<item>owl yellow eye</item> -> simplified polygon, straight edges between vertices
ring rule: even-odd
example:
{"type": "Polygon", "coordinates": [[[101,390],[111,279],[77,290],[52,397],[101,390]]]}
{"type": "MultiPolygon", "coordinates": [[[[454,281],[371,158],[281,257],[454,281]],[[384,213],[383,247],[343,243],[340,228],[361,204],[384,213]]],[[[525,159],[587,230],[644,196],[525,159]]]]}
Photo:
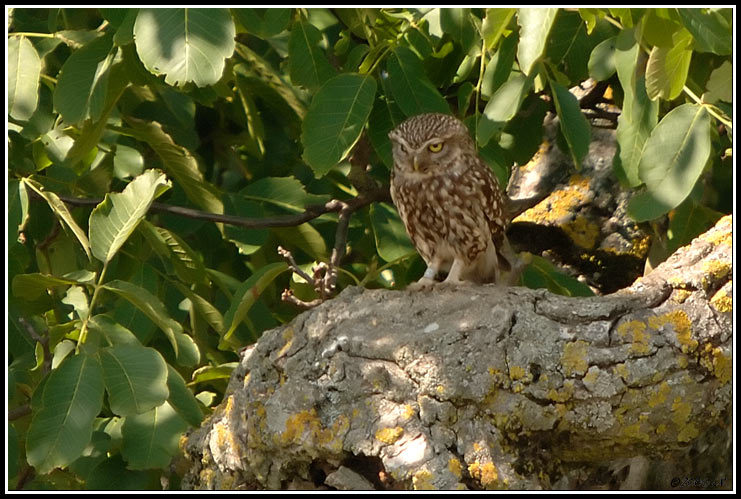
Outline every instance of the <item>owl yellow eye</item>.
{"type": "Polygon", "coordinates": [[[436,153],[441,151],[443,147],[443,143],[441,142],[439,143],[434,143],[429,145],[428,148],[430,152],[436,153]]]}

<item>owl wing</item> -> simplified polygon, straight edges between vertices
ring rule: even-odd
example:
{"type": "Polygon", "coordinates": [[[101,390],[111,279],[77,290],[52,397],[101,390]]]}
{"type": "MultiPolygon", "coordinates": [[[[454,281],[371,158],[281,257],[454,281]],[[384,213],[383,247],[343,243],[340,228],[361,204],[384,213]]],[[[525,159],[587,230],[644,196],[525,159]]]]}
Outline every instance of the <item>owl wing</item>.
{"type": "Polygon", "coordinates": [[[500,268],[506,271],[511,269],[510,260],[506,255],[508,243],[506,240],[506,222],[504,212],[504,197],[497,180],[493,173],[488,166],[479,161],[474,174],[479,182],[484,201],[483,205],[483,209],[497,254],[500,268]]]}

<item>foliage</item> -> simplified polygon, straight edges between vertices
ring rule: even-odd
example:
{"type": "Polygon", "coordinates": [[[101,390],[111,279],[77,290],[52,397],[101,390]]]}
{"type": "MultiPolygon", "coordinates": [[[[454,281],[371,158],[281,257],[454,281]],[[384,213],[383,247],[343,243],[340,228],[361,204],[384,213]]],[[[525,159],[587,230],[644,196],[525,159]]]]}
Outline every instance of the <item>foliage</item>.
{"type": "MultiPolygon", "coordinates": [[[[202,420],[212,402],[220,400],[239,348],[256,341],[262,331],[291,319],[299,310],[279,297],[284,289],[298,301],[314,300],[319,292],[306,282],[313,266],[321,262],[337,267],[337,286],[404,287],[424,271],[384,190],[392,163],[387,133],[407,116],[428,111],[454,112],[469,125],[482,155],[503,182],[512,164],[532,157],[539,141],[512,135],[518,129],[542,130],[542,113],[531,112],[533,94],[549,102],[559,118],[563,142],[578,169],[588,149],[591,128],[570,88],[590,77],[608,83],[622,112],[616,122],[620,150],[612,166],[625,188],[636,190],[628,211],[639,222],[672,215],[665,238],[672,249],[686,243],[730,207],[732,86],[731,9],[174,9],[49,9],[11,9],[8,39],[8,297],[9,477],[15,486],[27,488],[152,488],[166,482],[177,489],[179,475],[168,467],[182,433],[202,420]],[[275,250],[281,244],[299,264],[293,270],[275,250]],[[206,220],[195,211],[242,217],[240,226],[227,217],[206,220]],[[368,168],[352,159],[365,143],[368,168]],[[164,210],[162,203],[191,210],[164,210]]],[[[525,275],[525,283],[572,295],[590,292],[537,257],[525,275]]]]}

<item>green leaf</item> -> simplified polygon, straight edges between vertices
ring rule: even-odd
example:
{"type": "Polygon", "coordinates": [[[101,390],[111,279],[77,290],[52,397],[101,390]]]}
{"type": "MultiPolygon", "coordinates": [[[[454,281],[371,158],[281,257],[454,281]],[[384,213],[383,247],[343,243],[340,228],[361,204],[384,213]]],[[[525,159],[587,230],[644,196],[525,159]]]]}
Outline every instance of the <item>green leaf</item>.
{"type": "Polygon", "coordinates": [[[288,49],[289,53],[288,61],[290,78],[294,84],[303,86],[313,92],[323,86],[326,82],[337,74],[336,70],[331,66],[319,45],[322,38],[321,32],[315,27],[307,22],[300,21],[292,26],[288,49]]]}
{"type": "Polygon", "coordinates": [[[691,243],[694,238],[704,233],[724,215],[694,201],[691,196],[676,208],[670,217],[669,226],[667,233],[667,250],[668,254],[672,254],[680,247],[691,243]]]}
{"type": "Polygon", "coordinates": [[[53,212],[73,233],[81,245],[89,259],[92,259],[91,248],[91,244],[85,232],[80,228],[67,207],[55,193],[46,191],[41,184],[30,178],[23,178],[21,181],[22,184],[29,187],[45,200],[53,212]]]}
{"type": "Polygon", "coordinates": [[[144,166],[144,159],[140,151],[132,147],[121,144],[116,144],[113,160],[114,175],[120,179],[125,179],[137,176],[143,172],[144,166]]]}
{"type": "Polygon", "coordinates": [[[710,155],[711,149],[710,117],[703,107],[692,104],[684,104],[672,110],[661,120],[648,139],[641,158],[639,169],[640,178],[646,183],[647,191],[633,197],[628,204],[628,214],[637,221],[644,221],[654,219],[680,204],[691,192],[704,168],[710,155]]]}
{"type": "Polygon", "coordinates": [[[137,52],[144,66],[155,75],[165,74],[165,83],[175,86],[182,86],[189,82],[193,82],[199,87],[212,85],[219,81],[224,70],[226,58],[231,56],[235,48],[235,27],[228,9],[206,8],[186,8],[182,9],[160,8],[158,9],[140,9],[134,25],[134,39],[137,52]]]}
{"type": "Polygon", "coordinates": [[[61,68],[54,94],[54,105],[66,123],[77,123],[89,117],[95,121],[99,119],[103,111],[107,91],[109,71],[114,62],[113,39],[112,33],[93,40],[71,54],[61,68]]]}
{"type": "Polygon", "coordinates": [[[330,169],[347,156],[359,138],[368,119],[373,105],[376,88],[376,83],[374,77],[352,74],[342,74],[326,82],[314,97],[305,118],[301,137],[304,148],[303,158],[313,170],[317,178],[326,175],[330,169]]]}
{"type": "Polygon", "coordinates": [[[239,22],[243,25],[247,32],[260,38],[265,39],[275,36],[285,30],[290,22],[291,18],[291,9],[285,8],[232,8],[231,11],[239,22]]]}
{"type": "Polygon", "coordinates": [[[407,233],[404,225],[396,210],[392,206],[387,203],[374,203],[370,208],[370,218],[373,230],[377,250],[380,257],[387,262],[391,262],[406,256],[413,255],[416,251],[407,233]]]}
{"type": "Polygon", "coordinates": [[[504,32],[515,13],[517,9],[511,8],[487,8],[485,17],[482,24],[482,35],[484,39],[487,50],[491,50],[495,45],[504,32]]]}
{"type": "Polygon", "coordinates": [[[120,416],[139,414],[161,405],[169,397],[169,391],[167,387],[167,364],[157,350],[134,343],[106,347],[100,350],[100,357],[106,389],[110,406],[112,412],[120,416]]]}
{"type": "Polygon", "coordinates": [[[121,193],[107,194],[104,200],[93,211],[90,216],[89,227],[92,252],[94,256],[104,263],[108,263],[136,228],[148,211],[154,199],[170,188],[171,184],[162,172],[155,170],[148,170],[141,175],[131,181],[121,193]]]}
{"type": "Polygon", "coordinates": [[[134,137],[147,143],[159,157],[165,171],[183,190],[190,201],[204,210],[213,213],[222,214],[224,208],[218,191],[213,184],[206,182],[198,166],[198,162],[190,150],[175,143],[171,136],[164,131],[161,124],[127,117],[126,121],[132,128],[124,132],[131,132],[134,137]]]}
{"type": "Polygon", "coordinates": [[[92,316],[88,323],[89,330],[95,334],[99,334],[104,339],[107,344],[112,346],[128,344],[133,344],[140,345],[138,338],[127,328],[117,322],[110,316],[103,314],[92,316]]]}
{"type": "Polygon", "coordinates": [[[646,68],[646,88],[648,96],[653,100],[660,98],[667,100],[672,100],[680,94],[687,78],[692,52],[689,48],[692,38],[688,33],[684,32],[684,36],[675,37],[675,44],[668,48],[656,46],[652,48],[646,68]]]}
{"type": "Polygon", "coordinates": [[[520,28],[520,41],[518,46],[517,55],[521,70],[527,75],[529,75],[533,67],[543,54],[548,40],[548,36],[558,12],[558,8],[519,8],[518,13],[517,21],[520,28]]]}
{"type": "Polygon", "coordinates": [[[175,281],[174,285],[191,303],[192,309],[191,314],[194,311],[207,322],[210,327],[216,331],[222,331],[224,327],[223,317],[219,310],[202,296],[181,283],[175,281]]]}
{"type": "Polygon", "coordinates": [[[169,403],[165,402],[164,404],[145,413],[126,417],[121,429],[123,444],[121,452],[128,464],[128,469],[165,469],[178,451],[178,443],[182,435],[188,429],[188,424],[175,411],[169,403]]]}
{"type": "Polygon", "coordinates": [[[232,346],[232,336],[239,323],[246,317],[249,310],[267,286],[279,275],[288,269],[288,265],[284,262],[277,262],[263,266],[259,269],[243,283],[239,287],[235,292],[230,306],[224,317],[224,324],[227,329],[224,332],[222,341],[227,344],[232,346]]]}
{"type": "Polygon", "coordinates": [[[441,29],[460,45],[464,54],[468,53],[473,45],[477,34],[471,18],[472,16],[470,8],[444,8],[440,10],[440,21],[441,29]]]}
{"type": "Polygon", "coordinates": [[[57,467],[64,467],[79,457],[90,441],[95,418],[102,408],[104,387],[102,370],[97,358],[84,354],[68,356],[57,368],[51,372],[42,388],[42,392],[34,397],[31,423],[28,432],[26,443],[26,454],[28,463],[35,467],[38,474],[46,474],[57,467]]]}
{"type": "Polygon", "coordinates": [[[616,71],[615,55],[616,47],[616,37],[610,37],[595,46],[590,55],[588,65],[589,75],[597,81],[607,81],[616,71]]]}
{"type": "Polygon", "coordinates": [[[658,121],[659,102],[650,100],[646,92],[645,79],[641,61],[646,61],[633,35],[632,30],[625,30],[616,37],[614,58],[615,66],[624,95],[622,112],[618,119],[617,135],[618,143],[618,151],[613,160],[613,168],[618,178],[626,185],[630,187],[636,187],[642,183],[639,177],[638,168],[645,144],[658,121]]]}
{"type": "Polygon", "coordinates": [[[163,259],[167,264],[171,264],[176,274],[181,281],[196,284],[205,282],[205,268],[195,251],[176,234],[164,228],[155,226],[144,219],[139,226],[139,232],[146,238],[150,245],[163,259]]]}
{"type": "MultiPolygon", "coordinates": [[[[237,246],[241,254],[249,255],[259,250],[264,245],[268,238],[269,234],[269,230],[265,229],[251,229],[229,224],[224,227],[224,233],[229,240],[237,246]]],[[[260,203],[247,199],[237,194],[232,194],[228,193],[225,197],[225,208],[226,214],[239,216],[245,218],[259,219],[265,217],[265,211],[260,203]]]]}
{"type": "Polygon", "coordinates": [[[499,48],[486,65],[481,88],[481,94],[488,99],[508,80],[512,72],[518,38],[514,33],[503,38],[499,48]]]}
{"type": "Polygon", "coordinates": [[[204,416],[197,401],[192,392],[188,388],[184,379],[173,367],[168,365],[167,387],[169,391],[169,395],[168,402],[177,412],[181,416],[193,427],[198,427],[203,419],[204,416]]]}
{"type": "MultiPolygon", "coordinates": [[[[93,118],[86,120],[80,131],[80,135],[75,139],[75,143],[69,151],[65,159],[65,163],[74,168],[77,163],[85,159],[98,144],[108,122],[109,117],[116,105],[121,95],[130,83],[124,63],[116,63],[107,72],[110,83],[106,84],[100,105],[95,111],[93,118]]],[[[83,163],[83,167],[88,166],[83,163]]]]}
{"type": "Polygon", "coordinates": [[[387,61],[388,82],[395,101],[407,117],[426,112],[436,112],[450,114],[450,109],[447,103],[438,90],[434,87],[425,74],[422,62],[410,49],[400,46],[395,49],[387,61]]]}
{"type": "Polygon", "coordinates": [[[707,90],[702,97],[703,102],[714,103],[718,101],[722,101],[732,103],[733,95],[733,71],[731,62],[725,61],[722,65],[714,70],[711,74],[706,86],[707,90]]]}
{"type": "Polygon", "coordinates": [[[695,40],[695,49],[699,52],[710,52],[719,55],[731,55],[733,48],[733,38],[732,27],[718,10],[712,9],[690,8],[683,7],[676,9],[685,27],[692,35],[695,40]]]}
{"type": "Polygon", "coordinates": [[[559,120],[560,128],[568,144],[571,156],[577,169],[581,168],[581,162],[588,153],[591,136],[590,125],[581,111],[578,100],[570,91],[553,80],[550,80],[554,102],[559,120]]]}
{"type": "Polygon", "coordinates": [[[530,264],[526,266],[522,273],[522,283],[529,288],[534,289],[545,288],[554,293],[566,296],[593,296],[594,294],[588,286],[571,277],[566,275],[559,271],[546,259],[536,255],[531,255],[531,260],[530,264]]]}
{"type": "Polygon", "coordinates": [[[39,77],[41,70],[41,60],[33,45],[25,36],[11,36],[7,41],[7,73],[8,77],[7,90],[7,106],[8,114],[13,118],[20,121],[25,121],[31,118],[38,104],[39,77]]]}
{"type": "Polygon", "coordinates": [[[533,77],[527,77],[521,73],[513,71],[510,75],[509,79],[503,84],[499,88],[490,99],[486,106],[477,126],[477,141],[479,145],[483,145],[487,144],[496,131],[502,129],[506,123],[514,117],[526,95],[532,89],[533,77]]]}
{"type": "Polygon", "coordinates": [[[103,288],[116,294],[122,297],[133,305],[143,313],[163,331],[172,345],[177,356],[179,354],[178,341],[176,337],[183,334],[182,326],[176,321],[170,318],[165,307],[158,297],[155,296],[147,290],[141,287],[126,281],[117,280],[113,280],[102,285],[103,288]]]}
{"type": "Polygon", "coordinates": [[[315,260],[327,260],[329,255],[325,240],[317,230],[309,223],[305,223],[294,227],[273,228],[272,231],[283,246],[298,248],[315,260]]]}

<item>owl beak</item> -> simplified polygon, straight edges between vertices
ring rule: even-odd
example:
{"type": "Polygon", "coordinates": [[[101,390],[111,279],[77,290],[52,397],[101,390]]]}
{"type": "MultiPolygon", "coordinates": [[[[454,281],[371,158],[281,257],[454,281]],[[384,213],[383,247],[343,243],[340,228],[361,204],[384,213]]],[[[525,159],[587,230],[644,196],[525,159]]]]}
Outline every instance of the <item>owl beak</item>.
{"type": "Polygon", "coordinates": [[[414,156],[413,161],[413,169],[414,171],[418,171],[419,167],[418,160],[417,156],[414,156]]]}

